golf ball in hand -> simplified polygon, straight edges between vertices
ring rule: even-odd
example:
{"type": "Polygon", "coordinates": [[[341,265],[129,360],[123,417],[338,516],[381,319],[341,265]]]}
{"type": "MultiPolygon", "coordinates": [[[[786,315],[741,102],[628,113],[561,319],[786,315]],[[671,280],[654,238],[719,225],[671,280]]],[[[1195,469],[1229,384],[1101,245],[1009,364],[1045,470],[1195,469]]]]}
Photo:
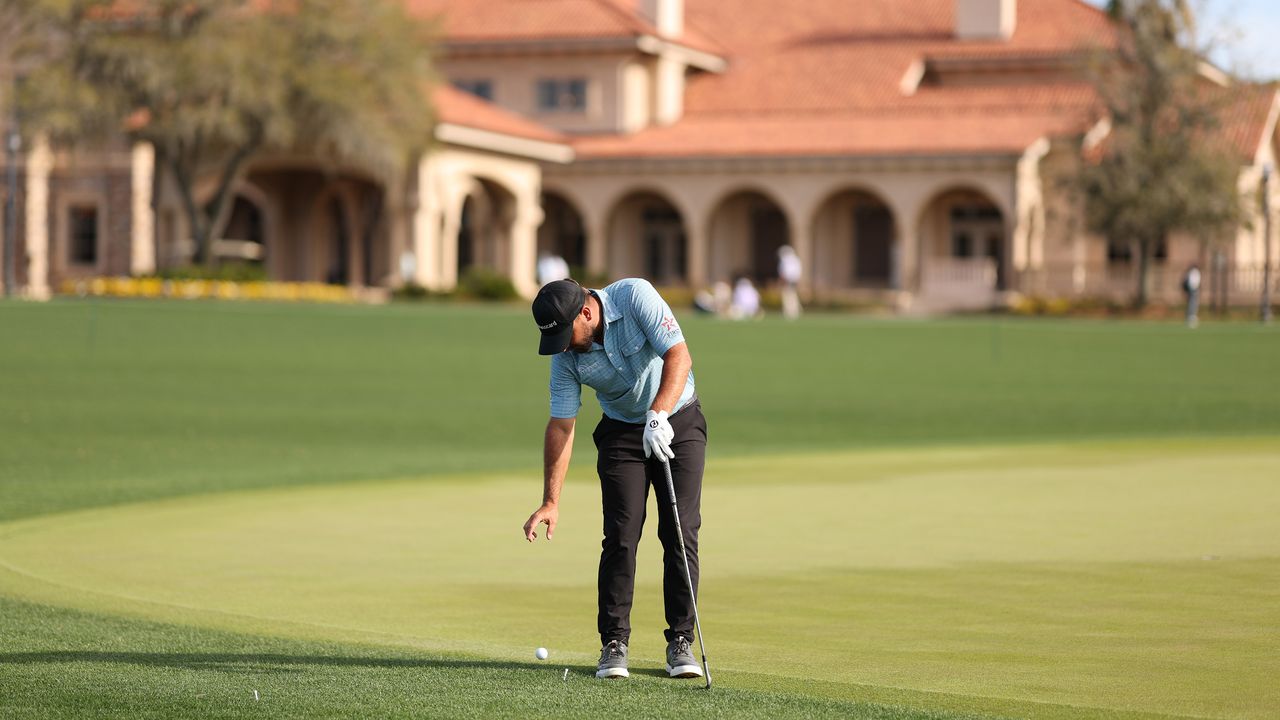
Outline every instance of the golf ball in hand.
{"type": "Polygon", "coordinates": [[[540,647],[536,649],[535,654],[536,658],[540,660],[545,660],[548,656],[548,652],[546,648],[540,647]]]}

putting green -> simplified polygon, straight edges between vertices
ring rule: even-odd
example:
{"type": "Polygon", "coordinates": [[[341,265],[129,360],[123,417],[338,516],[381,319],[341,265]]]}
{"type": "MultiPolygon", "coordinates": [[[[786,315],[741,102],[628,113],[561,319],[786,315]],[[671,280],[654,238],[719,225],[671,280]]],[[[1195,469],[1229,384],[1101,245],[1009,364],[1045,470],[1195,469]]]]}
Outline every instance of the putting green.
{"type": "MultiPolygon", "coordinates": [[[[884,451],[711,462],[705,483],[702,610],[712,663],[723,683],[804,689],[818,695],[889,701],[909,693],[913,703],[996,713],[1095,716],[1100,710],[1207,717],[1265,717],[1280,706],[1280,493],[1280,440],[1160,440],[1104,444],[884,451]]],[[[555,541],[529,546],[519,530],[540,494],[540,478],[492,475],[227,493],[81,511],[0,524],[0,592],[48,604],[269,634],[352,639],[500,658],[528,658],[537,645],[551,648],[551,663],[594,663],[594,583],[599,526],[598,493],[590,476],[570,478],[555,541]]],[[[633,618],[633,667],[658,666],[662,654],[660,565],[652,499],[633,618]]]]}

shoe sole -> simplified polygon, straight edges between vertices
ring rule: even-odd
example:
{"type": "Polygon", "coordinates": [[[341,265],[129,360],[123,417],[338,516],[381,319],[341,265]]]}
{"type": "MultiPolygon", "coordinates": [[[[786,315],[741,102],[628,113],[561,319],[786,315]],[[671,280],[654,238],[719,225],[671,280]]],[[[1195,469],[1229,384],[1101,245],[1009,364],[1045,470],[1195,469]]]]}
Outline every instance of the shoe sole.
{"type": "Polygon", "coordinates": [[[697,665],[685,665],[675,666],[667,665],[666,669],[670,677],[675,678],[688,678],[703,677],[702,669],[697,665]]]}
{"type": "Polygon", "coordinates": [[[625,668],[607,668],[598,670],[596,674],[596,678],[601,679],[608,679],[629,678],[629,671],[625,668]]]}

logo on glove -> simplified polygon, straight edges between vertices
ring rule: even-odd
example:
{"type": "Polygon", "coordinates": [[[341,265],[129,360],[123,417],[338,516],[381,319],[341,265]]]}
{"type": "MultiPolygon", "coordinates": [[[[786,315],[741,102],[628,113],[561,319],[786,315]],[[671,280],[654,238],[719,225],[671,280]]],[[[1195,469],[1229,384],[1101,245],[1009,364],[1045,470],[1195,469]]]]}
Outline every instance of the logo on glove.
{"type": "Polygon", "coordinates": [[[657,420],[652,420],[648,425],[652,428],[657,428],[659,424],[657,420]]]}

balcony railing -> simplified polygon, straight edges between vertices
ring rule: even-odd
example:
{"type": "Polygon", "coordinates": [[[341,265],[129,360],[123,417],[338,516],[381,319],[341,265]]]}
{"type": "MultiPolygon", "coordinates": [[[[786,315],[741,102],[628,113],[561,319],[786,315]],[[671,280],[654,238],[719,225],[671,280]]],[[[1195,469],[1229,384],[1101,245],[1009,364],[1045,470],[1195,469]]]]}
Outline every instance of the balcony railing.
{"type": "MultiPolygon", "coordinates": [[[[1078,267],[1064,264],[1014,272],[1011,288],[1024,294],[1045,297],[1088,297],[1126,301],[1134,298],[1138,285],[1138,270],[1135,264],[1094,265],[1078,267]]],[[[1262,266],[1238,266],[1217,270],[1201,270],[1201,299],[1225,297],[1227,304],[1244,304],[1257,301],[1262,289],[1264,272],[1262,266]]],[[[1154,263],[1148,270],[1148,298],[1154,301],[1179,302],[1184,300],[1182,282],[1186,268],[1154,263]]],[[[1276,288],[1274,267],[1272,289],[1276,288]]]]}

